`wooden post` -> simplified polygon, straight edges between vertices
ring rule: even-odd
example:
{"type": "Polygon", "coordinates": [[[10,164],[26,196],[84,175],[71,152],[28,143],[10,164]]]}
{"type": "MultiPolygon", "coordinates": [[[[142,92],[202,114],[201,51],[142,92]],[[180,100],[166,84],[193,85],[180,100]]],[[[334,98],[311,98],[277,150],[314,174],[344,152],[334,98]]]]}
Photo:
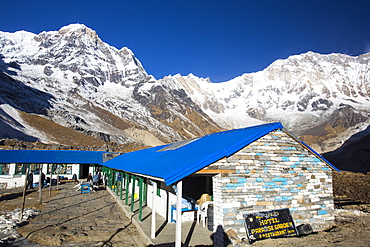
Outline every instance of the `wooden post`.
{"type": "Polygon", "coordinates": [[[57,177],[56,181],[57,185],[57,191],[59,191],[59,176],[60,178],[59,173],[59,169],[57,166],[57,177]]]}
{"type": "Polygon", "coordinates": [[[28,183],[27,185],[29,173],[29,168],[27,168],[24,187],[23,193],[23,197],[21,210],[20,217],[19,221],[22,222],[23,215],[25,204],[25,200],[27,187],[28,183]]]}
{"type": "Polygon", "coordinates": [[[51,197],[51,193],[52,181],[52,172],[51,170],[50,179],[49,192],[49,197],[51,197]]]}
{"type": "Polygon", "coordinates": [[[116,173],[113,169],[112,172],[112,180],[113,178],[112,182],[113,180],[113,185],[111,186],[115,186],[114,187],[113,191],[116,192],[117,186],[117,182],[116,173]]]}
{"type": "Polygon", "coordinates": [[[134,202],[135,202],[134,198],[135,192],[135,188],[136,176],[132,175],[132,180],[133,178],[132,184],[132,188],[131,201],[130,208],[130,212],[134,212],[134,202]]]}
{"type": "Polygon", "coordinates": [[[142,215],[143,199],[143,178],[139,177],[138,176],[139,182],[139,217],[138,217],[140,222],[141,220],[142,222],[142,215]]]}
{"type": "Polygon", "coordinates": [[[146,178],[144,181],[143,199],[145,201],[145,205],[147,205],[147,184],[148,180],[146,178]]]}
{"type": "Polygon", "coordinates": [[[108,172],[109,176],[108,174],[109,180],[108,179],[109,182],[108,183],[110,188],[112,188],[113,180],[112,175],[112,171],[113,170],[109,169],[109,174],[108,172]]]}
{"type": "Polygon", "coordinates": [[[120,171],[121,176],[120,189],[120,200],[122,200],[123,190],[123,183],[124,185],[123,180],[124,182],[123,178],[124,174],[121,172],[120,171]]]}
{"type": "Polygon", "coordinates": [[[126,186],[125,195],[125,205],[128,205],[129,199],[128,197],[129,193],[130,176],[129,174],[126,174],[126,184],[125,188],[126,186]]]}
{"type": "Polygon", "coordinates": [[[120,172],[116,171],[115,175],[116,177],[116,184],[115,188],[116,196],[118,196],[119,192],[119,188],[121,187],[120,184],[119,180],[118,182],[118,177],[117,177],[120,172]]]}
{"type": "Polygon", "coordinates": [[[176,211],[177,215],[176,220],[176,232],[175,247],[181,247],[181,234],[182,216],[181,212],[182,208],[182,181],[179,181],[177,184],[177,200],[176,211]]]}
{"type": "Polygon", "coordinates": [[[42,170],[43,166],[41,163],[41,167],[39,171],[39,204],[42,204],[42,185],[43,187],[42,175],[43,171],[42,170]]]}
{"type": "Polygon", "coordinates": [[[153,190],[152,199],[152,211],[151,232],[151,238],[154,239],[155,239],[156,227],[156,205],[155,201],[156,197],[157,184],[156,181],[151,181],[153,190]]]}

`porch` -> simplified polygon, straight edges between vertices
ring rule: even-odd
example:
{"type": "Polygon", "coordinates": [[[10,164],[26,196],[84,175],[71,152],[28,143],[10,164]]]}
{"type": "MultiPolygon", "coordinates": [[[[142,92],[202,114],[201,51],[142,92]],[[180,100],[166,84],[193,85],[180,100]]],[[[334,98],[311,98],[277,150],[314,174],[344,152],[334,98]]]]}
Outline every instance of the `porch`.
{"type": "MultiPolygon", "coordinates": [[[[122,208],[127,217],[131,219],[133,223],[144,236],[146,236],[149,242],[158,247],[175,246],[176,223],[170,223],[170,219],[166,219],[157,214],[155,218],[156,220],[156,236],[153,240],[151,237],[152,211],[148,206],[142,206],[141,221],[139,215],[140,200],[138,199],[134,200],[134,205],[132,209],[131,204],[125,205],[125,193],[123,193],[122,198],[120,194],[111,189],[107,186],[108,191],[116,201],[118,205],[122,208]]],[[[213,246],[212,236],[213,232],[208,230],[207,225],[204,228],[201,221],[198,226],[196,219],[196,211],[194,211],[194,221],[188,221],[182,222],[181,226],[182,246],[213,246]]]]}

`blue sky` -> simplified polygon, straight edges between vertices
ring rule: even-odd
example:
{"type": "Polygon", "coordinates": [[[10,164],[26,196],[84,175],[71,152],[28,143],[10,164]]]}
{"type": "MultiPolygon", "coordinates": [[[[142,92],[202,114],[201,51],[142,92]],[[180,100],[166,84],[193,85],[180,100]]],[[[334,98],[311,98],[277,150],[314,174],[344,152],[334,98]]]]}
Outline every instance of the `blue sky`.
{"type": "Polygon", "coordinates": [[[129,47],[141,62],[148,73],[153,75],[158,79],[179,73],[185,75],[192,73],[201,77],[210,77],[213,82],[227,81],[244,73],[260,71],[276,60],[310,51],[326,54],[336,52],[356,56],[370,51],[370,1],[366,0],[337,1],[317,0],[272,1],[256,0],[122,0],[117,1],[101,0],[26,0],[8,1],[2,0],[0,6],[0,31],[11,32],[22,30],[38,33],[45,31],[59,30],[63,26],[73,23],[81,23],[96,31],[103,41],[119,49],[123,47],[129,47]]]}

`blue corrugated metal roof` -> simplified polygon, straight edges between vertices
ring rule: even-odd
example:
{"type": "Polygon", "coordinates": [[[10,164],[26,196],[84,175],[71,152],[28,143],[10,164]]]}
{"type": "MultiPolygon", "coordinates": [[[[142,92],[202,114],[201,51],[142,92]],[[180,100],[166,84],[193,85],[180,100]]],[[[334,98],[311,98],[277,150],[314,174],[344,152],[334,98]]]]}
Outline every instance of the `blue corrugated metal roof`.
{"type": "Polygon", "coordinates": [[[123,154],[103,164],[111,168],[122,170],[129,172],[152,176],[164,179],[167,185],[174,183],[191,174],[198,171],[220,159],[231,155],[256,140],[272,131],[284,127],[279,123],[273,123],[246,128],[215,133],[204,136],[174,150],[162,151],[165,147],[169,149],[171,145],[176,145],[176,143],[168,145],[151,148],[123,154]]]}
{"type": "Polygon", "coordinates": [[[88,151],[66,150],[0,150],[0,163],[55,163],[74,164],[103,164],[103,154],[107,152],[99,151],[88,151]]]}
{"type": "MultiPolygon", "coordinates": [[[[207,135],[203,137],[176,143],[146,149],[123,154],[102,164],[102,165],[115,169],[137,174],[145,175],[163,179],[168,186],[200,170],[222,158],[230,156],[251,143],[274,130],[283,129],[282,123],[272,123],[252,127],[215,133],[207,135]]],[[[331,166],[337,170],[334,166],[327,162],[331,166]]]]}

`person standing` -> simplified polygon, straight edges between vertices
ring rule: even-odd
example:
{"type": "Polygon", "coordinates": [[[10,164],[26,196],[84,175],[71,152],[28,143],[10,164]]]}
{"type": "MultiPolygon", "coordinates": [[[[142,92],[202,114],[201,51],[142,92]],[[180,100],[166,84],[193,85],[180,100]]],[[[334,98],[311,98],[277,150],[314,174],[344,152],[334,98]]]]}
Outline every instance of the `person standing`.
{"type": "Polygon", "coordinates": [[[99,186],[99,181],[100,177],[98,172],[97,171],[93,178],[93,185],[98,186],[99,186]]]}
{"type": "Polygon", "coordinates": [[[88,183],[92,183],[93,182],[93,178],[91,173],[90,172],[87,178],[87,181],[88,183]]]}
{"type": "Polygon", "coordinates": [[[44,187],[46,181],[46,177],[44,173],[42,171],[40,184],[41,188],[44,187]]]}
{"type": "Polygon", "coordinates": [[[31,171],[28,175],[27,180],[27,188],[30,187],[28,188],[33,189],[33,174],[31,171]]]}
{"type": "Polygon", "coordinates": [[[72,179],[73,180],[75,184],[79,183],[78,178],[77,180],[77,175],[75,174],[73,174],[72,179]]]}

